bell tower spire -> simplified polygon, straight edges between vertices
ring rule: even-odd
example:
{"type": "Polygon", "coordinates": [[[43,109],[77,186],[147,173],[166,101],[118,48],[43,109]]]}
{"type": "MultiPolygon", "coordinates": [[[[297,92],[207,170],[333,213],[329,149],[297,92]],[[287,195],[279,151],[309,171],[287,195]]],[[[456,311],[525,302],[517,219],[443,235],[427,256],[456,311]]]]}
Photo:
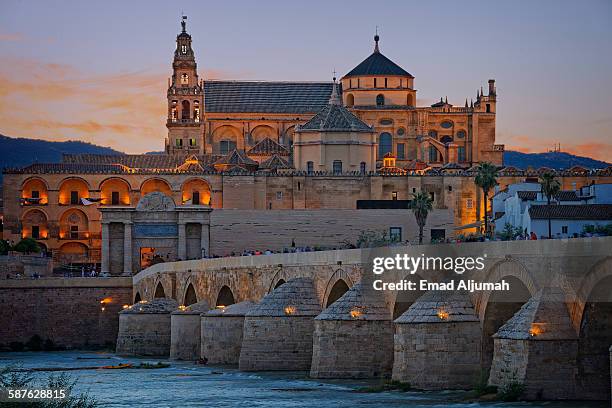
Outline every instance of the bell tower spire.
{"type": "Polygon", "coordinates": [[[379,42],[380,38],[378,32],[378,26],[376,26],[376,29],[374,39],[375,42],[374,53],[380,53],[379,46],[379,42]]]}
{"type": "Polygon", "coordinates": [[[169,85],[167,93],[168,103],[168,117],[167,121],[168,135],[166,142],[166,152],[178,154],[200,154],[205,153],[203,133],[204,129],[203,122],[204,97],[203,84],[198,78],[196,61],[192,45],[192,38],[186,29],[187,16],[182,14],[181,23],[181,31],[176,38],[176,47],[172,67],[173,71],[172,76],[169,80],[169,85]]]}

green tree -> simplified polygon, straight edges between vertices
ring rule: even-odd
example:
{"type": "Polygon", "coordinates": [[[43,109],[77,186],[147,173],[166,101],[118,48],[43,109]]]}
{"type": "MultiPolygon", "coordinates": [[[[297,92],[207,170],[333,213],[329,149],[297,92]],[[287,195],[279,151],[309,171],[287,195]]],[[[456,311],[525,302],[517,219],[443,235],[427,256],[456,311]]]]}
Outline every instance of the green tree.
{"type": "Polygon", "coordinates": [[[7,242],[9,241],[1,240],[0,241],[0,255],[7,255],[10,249],[10,244],[7,242]]]}
{"type": "Polygon", "coordinates": [[[496,166],[489,162],[484,162],[479,164],[476,171],[475,184],[482,189],[484,197],[484,217],[485,235],[488,235],[489,231],[488,214],[488,197],[489,191],[497,185],[498,170],[496,166]]]}
{"type": "Polygon", "coordinates": [[[15,245],[13,249],[18,252],[25,253],[35,253],[40,252],[40,248],[38,244],[35,239],[29,238],[24,238],[15,245]]]}
{"type": "Polygon", "coordinates": [[[426,223],[427,218],[428,214],[433,208],[433,203],[432,199],[428,193],[424,192],[419,192],[414,194],[413,193],[413,198],[410,203],[410,207],[412,210],[416,219],[417,224],[419,227],[419,244],[422,244],[423,240],[423,230],[426,223]]]}
{"type": "Polygon", "coordinates": [[[551,172],[545,172],[540,178],[541,192],[546,196],[547,200],[548,229],[548,238],[552,239],[551,222],[551,198],[558,194],[561,188],[560,182],[557,180],[555,175],[551,172]]]}

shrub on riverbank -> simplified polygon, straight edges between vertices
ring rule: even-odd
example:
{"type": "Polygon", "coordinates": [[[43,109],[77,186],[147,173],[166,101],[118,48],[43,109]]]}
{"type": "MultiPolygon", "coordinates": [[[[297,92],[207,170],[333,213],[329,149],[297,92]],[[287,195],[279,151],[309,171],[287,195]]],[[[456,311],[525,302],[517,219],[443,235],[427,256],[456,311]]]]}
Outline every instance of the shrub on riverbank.
{"type": "Polygon", "coordinates": [[[99,405],[95,398],[91,397],[86,393],[82,393],[73,395],[73,391],[77,381],[72,379],[70,376],[64,373],[57,375],[51,375],[44,381],[36,381],[31,372],[24,371],[12,366],[0,368],[0,388],[7,389],[45,389],[64,390],[66,397],[63,399],[51,399],[28,403],[20,402],[10,403],[6,402],[1,405],[4,407],[11,407],[20,408],[29,406],[33,407],[48,408],[62,407],[63,408],[97,408],[99,405]]]}

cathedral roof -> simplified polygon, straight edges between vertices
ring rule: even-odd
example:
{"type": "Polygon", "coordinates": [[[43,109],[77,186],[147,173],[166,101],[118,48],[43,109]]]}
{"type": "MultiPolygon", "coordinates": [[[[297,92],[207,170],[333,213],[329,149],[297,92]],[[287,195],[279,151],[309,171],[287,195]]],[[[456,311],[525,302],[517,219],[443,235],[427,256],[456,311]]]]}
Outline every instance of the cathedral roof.
{"type": "Polygon", "coordinates": [[[407,76],[413,78],[413,76],[398,65],[382,54],[379,50],[378,43],[379,38],[376,34],[375,39],[376,45],[373,53],[348,73],[344,77],[358,76],[379,75],[388,75],[407,76]]]}
{"type": "Polygon", "coordinates": [[[292,113],[299,114],[316,112],[326,105],[332,89],[332,84],[328,82],[273,82],[251,81],[209,81],[204,82],[205,100],[205,106],[206,112],[213,113],[247,112],[254,113],[292,113]]]}
{"type": "Polygon", "coordinates": [[[332,104],[330,103],[322,109],[311,119],[303,125],[296,126],[296,131],[353,132],[373,132],[373,128],[369,126],[343,106],[339,104],[332,104]]]}
{"type": "Polygon", "coordinates": [[[258,166],[258,163],[244,154],[245,153],[237,149],[234,149],[225,156],[220,158],[214,162],[214,165],[236,165],[240,166],[243,165],[254,166],[258,166]]]}
{"type": "Polygon", "coordinates": [[[195,156],[199,164],[203,165],[210,164],[220,157],[219,156],[209,155],[186,155],[150,154],[133,154],[111,155],[85,154],[64,154],[62,160],[64,164],[93,165],[121,165],[133,169],[175,169],[185,163],[187,158],[195,156]]]}
{"type": "Polygon", "coordinates": [[[260,162],[259,169],[288,169],[292,168],[288,161],[278,155],[274,154],[269,158],[261,163],[260,162]]]}
{"type": "Polygon", "coordinates": [[[258,142],[248,151],[247,155],[276,155],[288,156],[290,153],[288,149],[268,137],[267,137],[262,140],[258,142]]]}

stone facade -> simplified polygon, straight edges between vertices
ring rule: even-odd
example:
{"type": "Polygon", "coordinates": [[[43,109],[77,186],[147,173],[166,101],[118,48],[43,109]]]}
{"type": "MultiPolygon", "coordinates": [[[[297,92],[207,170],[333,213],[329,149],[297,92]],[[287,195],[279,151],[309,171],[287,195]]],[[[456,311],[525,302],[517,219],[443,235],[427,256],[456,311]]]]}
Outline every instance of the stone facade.
{"type": "Polygon", "coordinates": [[[381,293],[373,291],[370,284],[357,283],[339,299],[315,318],[312,365],[310,375],[314,378],[378,378],[390,376],[393,363],[393,336],[394,328],[388,308],[381,293]]]}
{"type": "Polygon", "coordinates": [[[311,365],[314,324],[314,317],[322,311],[315,291],[312,279],[306,278],[296,278],[285,283],[263,298],[259,304],[246,314],[244,323],[242,348],[240,353],[239,368],[244,371],[309,370],[311,365]]]}
{"type": "Polygon", "coordinates": [[[144,301],[133,305],[119,312],[119,328],[116,347],[116,353],[120,355],[128,355],[149,356],[168,357],[170,353],[171,339],[171,312],[177,309],[178,305],[176,301],[161,297],[150,302],[144,301]]]}
{"type": "Polygon", "coordinates": [[[229,365],[238,365],[241,351],[243,336],[243,330],[245,315],[255,304],[249,301],[245,301],[219,309],[215,309],[201,316],[201,358],[205,360],[210,364],[229,365]]]}
{"type": "Polygon", "coordinates": [[[186,307],[182,305],[175,311],[171,313],[171,334],[170,359],[194,361],[200,359],[201,343],[200,335],[201,331],[201,316],[210,310],[208,302],[204,301],[186,307]]]}
{"type": "Polygon", "coordinates": [[[102,208],[102,221],[101,272],[106,273],[121,274],[131,276],[133,270],[140,270],[160,261],[192,259],[201,258],[210,253],[210,214],[211,210],[208,206],[192,205],[176,207],[172,199],[163,193],[155,191],[147,194],[141,199],[136,207],[102,208]],[[122,230],[121,236],[113,237],[113,230],[122,230]]]}
{"type": "Polygon", "coordinates": [[[470,389],[477,381],[481,373],[481,333],[480,322],[467,293],[455,292],[448,294],[436,290],[436,292],[428,292],[411,305],[406,312],[396,320],[394,341],[395,353],[392,379],[409,383],[416,388],[429,390],[452,389],[470,389]]]}
{"type": "MultiPolygon", "coordinates": [[[[434,196],[434,210],[430,213],[425,233],[426,240],[431,236],[430,229],[444,229],[447,238],[457,233],[475,231],[474,223],[483,216],[482,192],[474,185],[473,174],[384,175],[324,174],[309,175],[302,173],[278,174],[225,174],[210,172],[177,171],[186,158],[161,159],[155,155],[131,156],[81,156],[66,157],[67,163],[5,172],[3,179],[3,238],[17,242],[23,237],[33,237],[34,226],[38,228],[38,242],[53,254],[54,264],[100,264],[102,244],[102,211],[108,208],[135,207],[143,196],[156,190],[172,198],[177,208],[190,206],[189,202],[196,191],[201,198],[200,202],[214,209],[211,215],[211,251],[219,256],[238,251],[245,245],[239,239],[247,234],[222,235],[217,246],[214,236],[236,228],[234,223],[242,216],[262,220],[251,224],[247,219],[239,219],[241,227],[260,229],[262,222],[272,234],[259,234],[256,241],[278,245],[267,240],[274,234],[288,234],[286,224],[294,221],[298,226],[303,220],[304,210],[312,211],[311,222],[328,216],[346,220],[345,234],[339,239],[328,238],[328,242],[336,246],[346,238],[354,242],[356,231],[367,229],[387,229],[401,219],[406,226],[402,229],[403,239],[412,240],[417,230],[410,216],[404,218],[405,210],[356,210],[358,200],[372,200],[385,207],[396,197],[400,200],[409,200],[414,192],[425,191],[434,196]],[[120,157],[124,164],[111,170],[92,163],[115,161],[120,157]],[[35,190],[41,199],[36,203],[23,201],[31,198],[35,190]],[[375,220],[382,214],[387,214],[385,224],[376,225],[375,220]],[[120,170],[125,167],[146,165],[155,168],[120,170]],[[79,200],[74,203],[70,201],[72,191],[77,192],[79,200]],[[93,204],[83,205],[79,198],[89,198],[93,204]],[[470,226],[463,230],[453,227],[470,226]],[[113,192],[118,200],[112,201],[113,192]],[[282,225],[273,223],[277,218],[282,225]]],[[[559,176],[563,189],[574,189],[588,184],[610,182],[610,176],[566,173],[559,176]]],[[[108,228],[110,253],[122,252],[126,230],[123,223],[116,223],[108,228]]],[[[500,187],[523,181],[528,177],[537,177],[537,172],[503,173],[499,179],[500,187]]],[[[313,228],[299,227],[298,231],[304,245],[316,245],[321,235],[313,228]]],[[[202,234],[195,230],[187,230],[188,258],[198,256],[195,245],[202,234]]],[[[123,256],[111,259],[111,272],[123,274],[123,256]]],[[[180,256],[177,251],[170,254],[175,261],[180,256]]],[[[289,236],[281,245],[285,246],[292,241],[289,236]]]]}

